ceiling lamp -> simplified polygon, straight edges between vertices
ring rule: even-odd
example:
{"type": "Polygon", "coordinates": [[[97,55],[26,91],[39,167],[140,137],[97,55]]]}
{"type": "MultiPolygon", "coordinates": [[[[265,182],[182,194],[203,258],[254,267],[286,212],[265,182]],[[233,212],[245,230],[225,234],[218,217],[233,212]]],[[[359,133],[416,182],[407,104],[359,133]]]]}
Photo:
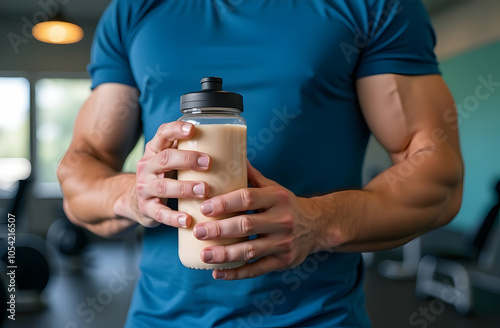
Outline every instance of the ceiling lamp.
{"type": "Polygon", "coordinates": [[[46,43],[59,44],[68,44],[75,43],[79,41],[83,38],[84,34],[83,29],[79,26],[75,24],[71,23],[64,19],[63,19],[61,14],[57,13],[50,21],[42,22],[37,24],[33,27],[32,32],[33,36],[38,40],[46,43]]]}

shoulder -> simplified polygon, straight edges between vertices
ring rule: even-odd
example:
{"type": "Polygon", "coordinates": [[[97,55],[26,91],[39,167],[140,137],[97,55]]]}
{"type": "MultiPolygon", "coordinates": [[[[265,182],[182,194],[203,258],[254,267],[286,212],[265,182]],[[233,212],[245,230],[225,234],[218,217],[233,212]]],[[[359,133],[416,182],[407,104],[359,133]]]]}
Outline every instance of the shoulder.
{"type": "Polygon", "coordinates": [[[117,20],[121,23],[129,27],[133,25],[139,21],[144,18],[144,16],[156,7],[165,3],[169,1],[165,0],[113,0],[108,6],[105,11],[102,17],[101,16],[101,21],[106,20],[117,20]]]}
{"type": "Polygon", "coordinates": [[[168,1],[166,0],[113,0],[107,7],[100,20],[98,26],[98,31],[103,29],[109,31],[117,36],[126,47],[136,27],[143,21],[147,14],[153,10],[157,6],[168,1]]]}

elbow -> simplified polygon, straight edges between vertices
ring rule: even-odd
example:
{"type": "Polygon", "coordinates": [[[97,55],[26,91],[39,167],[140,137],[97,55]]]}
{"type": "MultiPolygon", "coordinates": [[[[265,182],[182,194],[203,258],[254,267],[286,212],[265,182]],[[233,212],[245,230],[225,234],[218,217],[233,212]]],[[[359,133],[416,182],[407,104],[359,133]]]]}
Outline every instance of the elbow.
{"type": "Polygon", "coordinates": [[[72,213],[68,199],[65,196],[63,199],[63,209],[66,216],[70,222],[80,227],[85,228],[87,229],[88,227],[72,213]]]}
{"type": "Polygon", "coordinates": [[[66,216],[70,222],[80,227],[88,229],[87,225],[84,220],[79,219],[77,211],[78,207],[75,203],[77,201],[74,196],[78,194],[75,191],[73,187],[71,187],[73,183],[71,179],[67,179],[67,175],[64,169],[60,164],[56,171],[63,195],[63,200],[62,198],[63,206],[63,210],[66,216]]]}
{"type": "Polygon", "coordinates": [[[61,187],[63,194],[63,210],[65,214],[69,221],[78,226],[82,226],[79,220],[75,217],[70,208],[70,202],[68,198],[68,190],[65,190],[65,181],[68,174],[68,169],[63,163],[64,157],[58,165],[56,171],[57,178],[61,187]]]}
{"type": "Polygon", "coordinates": [[[453,193],[452,191],[452,195],[448,201],[442,220],[442,222],[441,226],[447,225],[449,223],[454,219],[459,212],[460,208],[461,208],[462,198],[463,184],[458,185],[460,186],[455,187],[453,193]]]}
{"type": "Polygon", "coordinates": [[[440,216],[440,219],[438,223],[438,227],[446,225],[452,221],[456,216],[459,212],[461,207],[462,201],[463,192],[464,170],[464,166],[461,158],[456,161],[455,165],[453,165],[454,169],[449,171],[453,172],[453,177],[447,187],[447,194],[443,202],[443,210],[440,216]]]}

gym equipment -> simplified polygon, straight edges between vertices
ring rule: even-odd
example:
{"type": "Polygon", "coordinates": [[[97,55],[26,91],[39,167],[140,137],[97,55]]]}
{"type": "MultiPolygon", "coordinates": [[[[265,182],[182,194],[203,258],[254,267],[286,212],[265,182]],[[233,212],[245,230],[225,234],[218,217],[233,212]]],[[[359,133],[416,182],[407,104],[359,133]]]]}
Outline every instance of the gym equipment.
{"type": "Polygon", "coordinates": [[[64,215],[54,221],[49,228],[46,235],[46,239],[49,244],[53,246],[59,256],[59,267],[61,272],[67,272],[72,273],[81,272],[82,268],[82,255],[88,243],[88,239],[84,229],[75,225],[69,221],[67,217],[64,215]]]}
{"type": "MultiPolygon", "coordinates": [[[[16,233],[15,254],[15,268],[16,296],[16,311],[21,312],[27,312],[36,311],[44,308],[45,304],[41,296],[41,293],[47,285],[50,277],[50,265],[47,259],[47,253],[45,241],[43,238],[33,235],[16,233]]],[[[5,238],[0,244],[0,258],[4,265],[8,267],[8,246],[7,241],[5,238]]]]}
{"type": "Polygon", "coordinates": [[[459,254],[426,255],[422,258],[418,267],[415,292],[418,297],[423,298],[430,296],[436,298],[453,305],[458,313],[465,314],[471,312],[473,305],[473,288],[477,287],[491,292],[500,294],[500,232],[492,233],[493,227],[499,216],[500,204],[500,181],[494,186],[498,197],[496,203],[490,210],[475,234],[465,239],[465,247],[459,254]]]}
{"type": "Polygon", "coordinates": [[[381,275],[387,278],[397,280],[401,280],[414,279],[417,273],[418,266],[421,258],[421,237],[418,237],[413,240],[402,246],[402,261],[388,260],[381,261],[378,267],[378,270],[381,275]]]}
{"type": "MultiPolygon", "coordinates": [[[[4,269],[9,270],[8,265],[15,266],[15,278],[16,312],[35,311],[45,307],[41,294],[49,282],[51,267],[47,254],[46,243],[44,239],[38,236],[22,233],[20,232],[22,205],[26,198],[26,194],[30,187],[31,181],[27,179],[18,181],[18,187],[16,192],[10,203],[3,211],[9,214],[14,215],[16,219],[15,223],[15,263],[8,263],[8,251],[9,241],[13,241],[7,239],[7,234],[8,214],[3,215],[0,222],[0,264],[4,269]]],[[[0,289],[8,287],[3,279],[0,289]]]]}

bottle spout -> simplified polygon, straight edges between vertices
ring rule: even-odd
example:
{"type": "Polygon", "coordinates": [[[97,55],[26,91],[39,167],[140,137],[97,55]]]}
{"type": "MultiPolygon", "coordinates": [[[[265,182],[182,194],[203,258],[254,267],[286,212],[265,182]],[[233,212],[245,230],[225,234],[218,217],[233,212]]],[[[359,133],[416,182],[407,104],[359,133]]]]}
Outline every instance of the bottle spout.
{"type": "Polygon", "coordinates": [[[222,85],[223,81],[222,78],[218,77],[206,77],[201,80],[202,90],[218,91],[222,91],[222,85]]]}

